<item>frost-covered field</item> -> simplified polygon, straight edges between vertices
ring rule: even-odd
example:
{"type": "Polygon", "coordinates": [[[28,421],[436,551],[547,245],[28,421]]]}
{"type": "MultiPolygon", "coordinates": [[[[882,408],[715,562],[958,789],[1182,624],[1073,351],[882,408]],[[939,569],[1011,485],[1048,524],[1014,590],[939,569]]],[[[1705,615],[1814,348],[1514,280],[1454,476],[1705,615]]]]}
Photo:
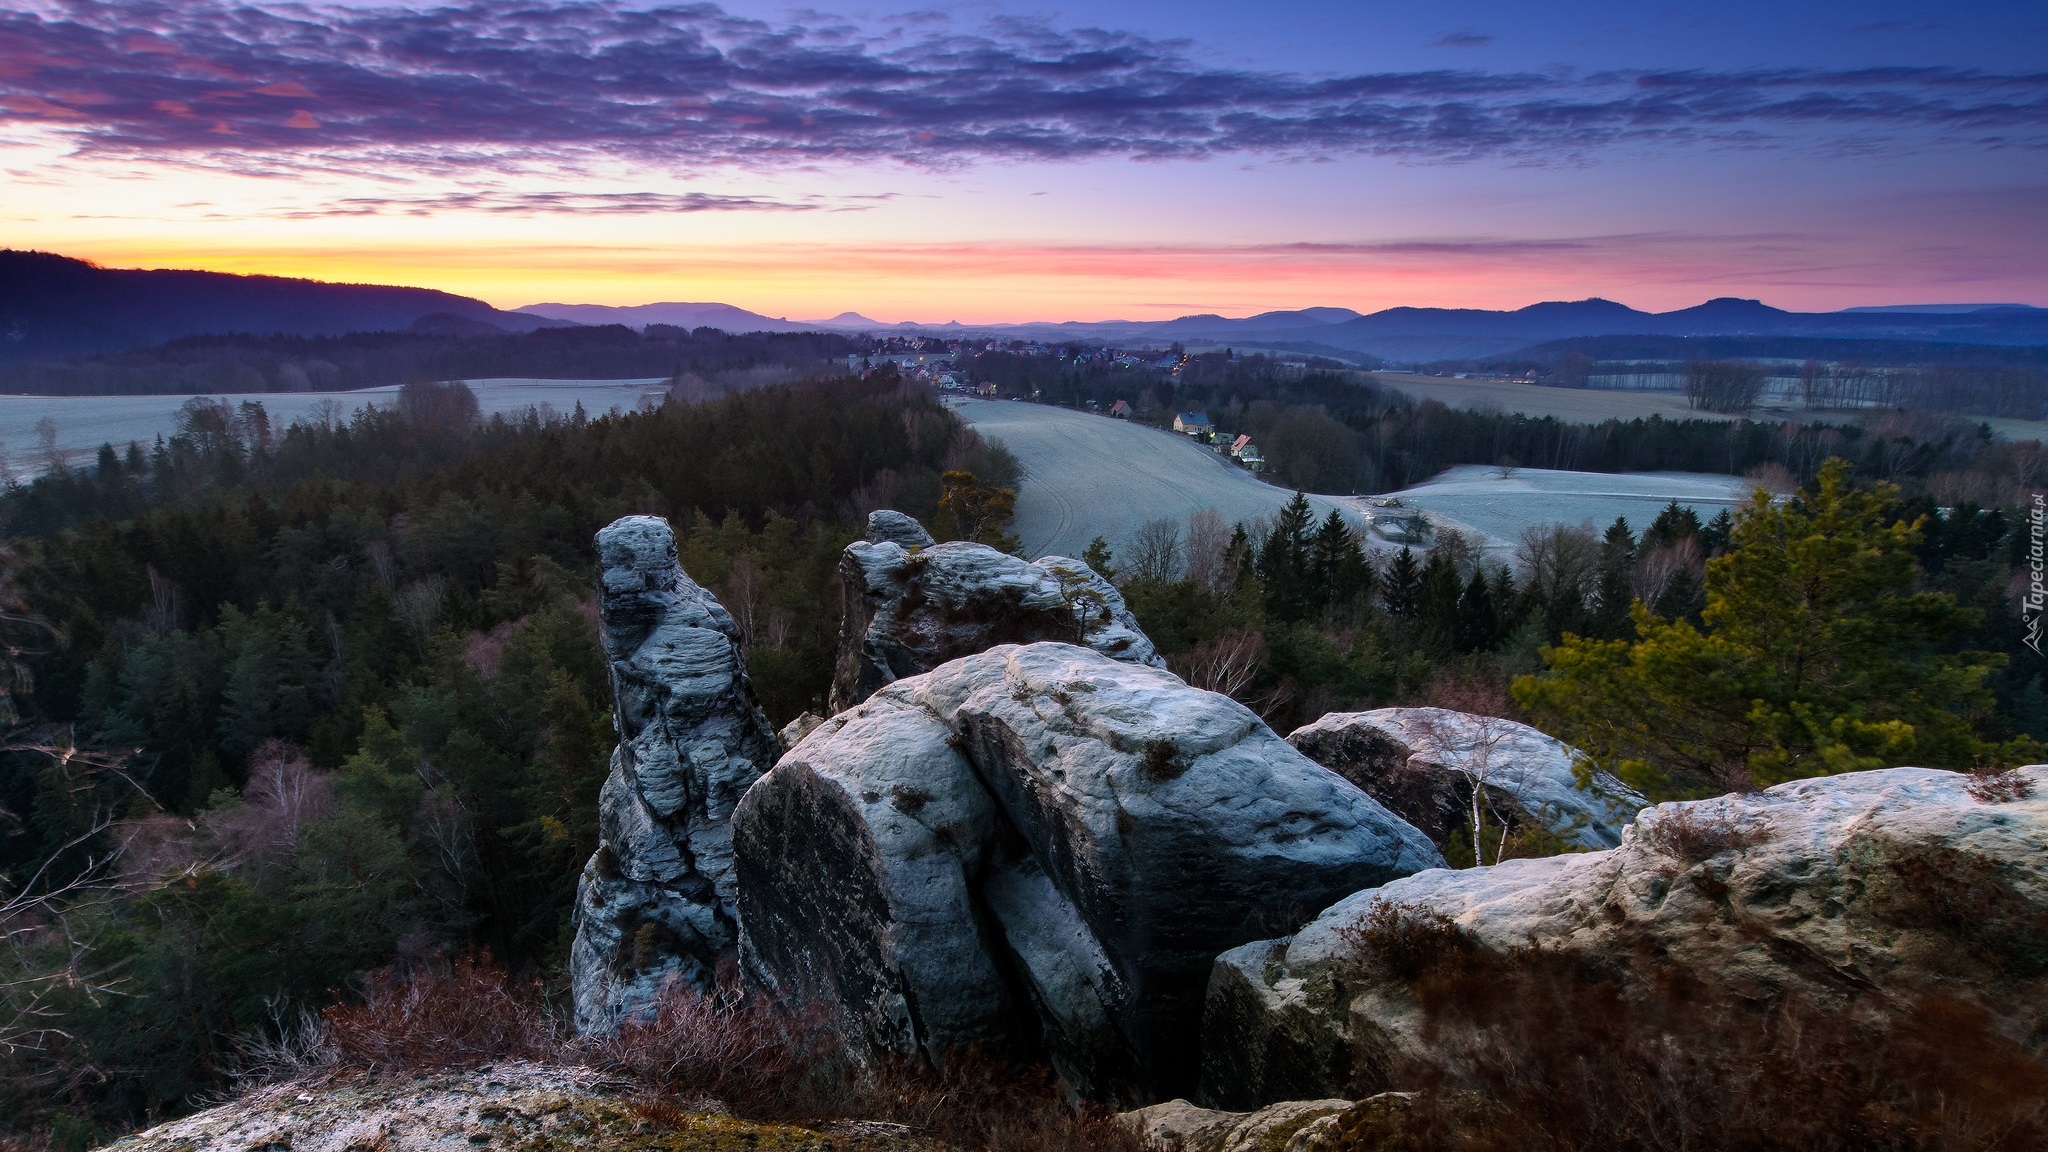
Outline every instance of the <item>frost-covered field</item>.
{"type": "Polygon", "coordinates": [[[1427,482],[1395,494],[1403,505],[1424,511],[1436,525],[1450,525],[1481,538],[1492,555],[1504,561],[1523,530],[1532,525],[1589,523],[1602,531],[1618,517],[1626,517],[1638,536],[1671,501],[1693,508],[1704,520],[1746,501],[1752,488],[1749,481],[1726,475],[1667,472],[1609,474],[1520,468],[1505,476],[1489,465],[1455,466],[1427,482]]]}
{"type": "MultiPolygon", "coordinates": [[[[191,396],[62,397],[0,396],[0,438],[19,473],[36,470],[32,457],[38,447],[37,422],[47,416],[56,422],[58,447],[74,462],[90,458],[103,442],[121,447],[133,439],[147,443],[175,431],[178,411],[191,396]]],[[[484,413],[516,414],[545,403],[567,414],[579,400],[592,415],[616,407],[627,411],[639,405],[643,394],[662,392],[666,379],[643,380],[580,380],[495,379],[468,381],[484,413]]],[[[344,418],[366,405],[387,406],[395,401],[397,385],[349,392],[240,394],[221,397],[235,404],[249,399],[263,404],[275,428],[309,418],[327,404],[337,405],[344,418]]]]}
{"type": "MultiPolygon", "coordinates": [[[[1003,442],[1018,458],[1026,473],[1014,526],[1027,555],[1079,555],[1098,534],[1118,548],[1150,519],[1184,521],[1193,513],[1215,507],[1227,522],[1254,520],[1275,512],[1292,497],[1289,491],[1266,484],[1183,436],[1069,409],[1016,401],[949,400],[957,413],[988,438],[1003,442]]],[[[1314,498],[1320,516],[1336,502],[1314,498]]]]}
{"type": "MultiPolygon", "coordinates": [[[[1078,554],[1098,533],[1118,547],[1149,519],[1185,520],[1190,513],[1213,507],[1229,522],[1269,516],[1291,497],[1286,490],[1263,483],[1197,445],[1173,434],[1066,409],[1008,401],[952,401],[957,412],[983,434],[1008,446],[1026,470],[1015,526],[1028,554],[1078,554]]],[[[1435,524],[1464,530],[1498,562],[1508,562],[1521,531],[1532,525],[1592,523],[1601,530],[1621,515],[1640,533],[1672,499],[1696,509],[1704,520],[1746,498],[1747,484],[1736,477],[1685,473],[1609,474],[1523,469],[1503,478],[1490,466],[1461,466],[1396,495],[1403,507],[1384,509],[1371,498],[1311,497],[1321,515],[1334,505],[1361,519],[1399,517],[1420,510],[1435,524]]]]}

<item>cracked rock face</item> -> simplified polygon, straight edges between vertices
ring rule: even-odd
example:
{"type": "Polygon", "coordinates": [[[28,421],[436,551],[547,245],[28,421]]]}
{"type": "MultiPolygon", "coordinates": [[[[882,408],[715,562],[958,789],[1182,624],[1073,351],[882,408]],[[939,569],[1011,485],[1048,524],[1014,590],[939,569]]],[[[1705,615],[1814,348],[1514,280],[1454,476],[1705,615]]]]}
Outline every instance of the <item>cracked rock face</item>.
{"type": "Polygon", "coordinates": [[[579,881],[570,969],[577,1027],[584,1032],[606,1030],[674,978],[706,990],[736,955],[738,928],[729,818],[744,793],[780,753],[778,742],[751,689],[731,618],[712,595],[689,579],[678,563],[671,526],[659,517],[635,516],[618,520],[598,533],[601,639],[608,662],[619,742],[600,796],[600,844],[579,881]]]}
{"type": "Polygon", "coordinates": [[[895,682],[817,728],[748,793],[733,821],[747,975],[783,995],[836,1005],[854,1042],[943,1061],[948,1052],[976,1042],[1007,1052],[1042,1050],[1064,1075],[1098,1097],[1155,1098],[1192,1089],[1203,989],[1216,954],[1347,892],[1443,863],[1425,837],[1352,785],[1299,754],[1236,701],[1190,687],[1165,670],[1117,661],[1088,648],[1050,642],[997,647],[895,682]]]}
{"type": "Polygon", "coordinates": [[[1507,719],[1426,707],[1395,707],[1355,713],[1330,713],[1288,735],[1288,742],[1315,761],[1344,776],[1424,831],[1440,847],[1459,829],[1469,830],[1473,787],[1483,787],[1490,812],[1513,828],[1534,825],[1576,849],[1597,850],[1618,846],[1624,829],[1648,801],[1607,773],[1596,773],[1581,788],[1573,770],[1580,753],[1537,729],[1507,719]]]}
{"type": "Polygon", "coordinates": [[[1084,645],[1118,660],[1160,668],[1165,666],[1114,586],[1081,561],[1051,555],[1032,563],[974,542],[937,543],[915,520],[899,512],[880,510],[870,514],[867,537],[848,546],[840,560],[843,623],[830,705],[835,713],[860,703],[886,684],[931,670],[944,662],[1001,644],[1051,640],[1084,645]]]}
{"type": "Polygon", "coordinates": [[[1658,806],[1642,813],[1613,850],[1521,860],[1466,870],[1424,872],[1346,897],[1292,937],[1248,943],[1217,958],[1203,1026],[1203,1100],[1221,1107],[1246,1108],[1274,1100],[1373,1091],[1407,1060],[1432,1060],[1432,1036],[1407,985],[1359,964],[1358,932],[1378,908],[1446,917],[1475,946],[1498,956],[1531,946],[1579,959],[1619,981],[1623,995],[1653,995],[1655,981],[1692,977],[1738,1004],[1767,1004],[1782,991],[1797,990],[1824,1003],[1884,1012],[1921,994],[1967,990],[2016,1037],[2048,1034],[2048,765],[2013,772],[2001,793],[1954,772],[1903,767],[1791,782],[1758,793],[1658,806]]]}

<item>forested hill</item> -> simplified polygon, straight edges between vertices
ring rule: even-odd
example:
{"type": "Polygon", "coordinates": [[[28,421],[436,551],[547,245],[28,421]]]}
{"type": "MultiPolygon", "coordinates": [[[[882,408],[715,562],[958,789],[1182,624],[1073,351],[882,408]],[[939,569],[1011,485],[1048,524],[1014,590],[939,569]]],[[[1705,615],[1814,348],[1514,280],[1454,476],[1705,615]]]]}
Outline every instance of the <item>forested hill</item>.
{"type": "Polygon", "coordinates": [[[736,371],[783,369],[802,375],[861,346],[853,337],[816,333],[752,333],[734,336],[708,327],[691,330],[655,325],[640,333],[620,325],[539,329],[531,332],[361,332],[336,336],[193,336],[145,349],[0,364],[0,393],[41,396],[222,394],[350,390],[409,381],[520,377],[559,379],[625,379],[696,374],[718,385],[756,383],[723,379],[736,371]]]}
{"type": "Polygon", "coordinates": [[[119,352],[197,334],[232,333],[319,335],[406,330],[418,325],[518,332],[564,323],[522,313],[504,312],[476,299],[428,289],[392,286],[330,283],[301,279],[180,270],[110,269],[52,253],[0,249],[0,362],[85,353],[119,352]]]}

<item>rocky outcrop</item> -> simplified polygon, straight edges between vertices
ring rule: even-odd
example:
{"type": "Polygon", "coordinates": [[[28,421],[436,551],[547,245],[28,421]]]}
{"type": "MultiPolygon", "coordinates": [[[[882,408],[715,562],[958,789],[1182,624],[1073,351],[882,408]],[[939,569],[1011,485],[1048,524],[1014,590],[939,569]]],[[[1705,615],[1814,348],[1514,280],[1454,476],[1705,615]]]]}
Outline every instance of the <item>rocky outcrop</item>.
{"type": "Polygon", "coordinates": [[[1351,1100],[1336,1098],[1310,1101],[1283,1101],[1249,1113],[1203,1109],[1182,1098],[1120,1114],[1117,1120],[1155,1148],[1170,1148],[1185,1152],[1298,1152],[1308,1144],[1310,1129],[1320,1129],[1355,1106],[1351,1100]]]}
{"type": "Polygon", "coordinates": [[[716,599],[681,571],[670,525],[657,517],[635,516],[618,520],[598,533],[600,630],[615,702],[615,726],[620,737],[600,799],[600,845],[579,880],[570,964],[576,1023],[581,1031],[603,1030],[673,978],[707,990],[737,955],[736,891],[729,818],[747,788],[773,763],[781,748],[751,689],[732,620],[716,599]]]}
{"type": "Polygon", "coordinates": [[[1595,850],[1618,846],[1625,828],[1648,801],[1605,772],[1593,773],[1582,788],[1574,772],[1579,752],[1530,726],[1505,719],[1434,708],[1402,707],[1355,713],[1331,713],[1291,734],[1287,741],[1312,759],[1358,785],[1442,845],[1461,829],[1469,838],[1474,787],[1482,788],[1488,810],[1511,829],[1534,826],[1572,848],[1595,850]]]}
{"type": "Polygon", "coordinates": [[[977,1041],[1003,1051],[1040,1046],[1063,1074],[1098,1095],[1148,1099],[1192,1089],[1202,994],[1214,956],[1345,893],[1442,863],[1427,839],[1356,788],[1297,753],[1243,706],[1156,670],[1064,643],[999,646],[893,683],[817,728],[748,793],[733,820],[747,973],[782,995],[837,1004],[855,1043],[944,1059],[947,1052],[977,1041]]]}
{"type": "Polygon", "coordinates": [[[618,1083],[587,1067],[508,1061],[474,1070],[425,1073],[379,1078],[344,1072],[258,1089],[234,1100],[122,1138],[107,1149],[122,1152],[446,1152],[453,1149],[507,1148],[535,1152],[673,1152],[679,1149],[747,1149],[751,1152],[944,1152],[943,1145],[892,1126],[842,1121],[817,1128],[744,1120],[722,1110],[651,1115],[644,1102],[622,1094],[618,1083]]]}
{"type": "Polygon", "coordinates": [[[1675,981],[1710,990],[1729,1006],[1769,1004],[1791,991],[1812,1002],[1880,1013],[1929,993],[1972,996],[2012,1035],[2038,1047],[2048,1027],[2048,767],[2035,766],[1986,781],[1946,771],[1904,768],[1793,782],[1754,794],[1659,806],[1643,813],[1615,849],[1411,876],[1339,901],[1294,937],[1252,943],[1222,954],[1212,975],[1204,1024],[1203,1100],[1225,1107],[1374,1090],[1409,1059],[1429,1064],[1438,1052],[1410,983],[1373,956],[1375,933],[1426,943],[1429,935],[1401,935],[1417,925],[1454,925],[1449,939],[1483,957],[1561,957],[1615,984],[1623,997],[1654,997],[1675,981]]]}
{"type": "Polygon", "coordinates": [[[1161,668],[1165,666],[1113,585],[1080,561],[1049,555],[1034,564],[981,544],[966,542],[937,543],[915,520],[899,512],[881,510],[870,514],[867,537],[848,546],[841,558],[842,602],[841,636],[831,696],[831,711],[844,711],[895,680],[923,673],[945,662],[1001,644],[1051,640],[1081,644],[1118,660],[1161,668]]]}

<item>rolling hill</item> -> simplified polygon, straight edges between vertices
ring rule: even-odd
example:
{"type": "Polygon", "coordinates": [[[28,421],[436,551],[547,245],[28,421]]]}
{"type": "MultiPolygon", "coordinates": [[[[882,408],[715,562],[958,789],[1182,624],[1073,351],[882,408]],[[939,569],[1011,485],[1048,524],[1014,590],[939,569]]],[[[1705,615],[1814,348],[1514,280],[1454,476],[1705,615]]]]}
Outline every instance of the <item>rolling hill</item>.
{"type": "Polygon", "coordinates": [[[185,336],[233,333],[260,335],[332,336],[371,331],[481,331],[524,332],[565,322],[500,310],[472,298],[421,288],[331,283],[292,278],[178,270],[111,269],[53,253],[0,249],[0,362],[79,354],[118,352],[157,345],[185,336]]]}

